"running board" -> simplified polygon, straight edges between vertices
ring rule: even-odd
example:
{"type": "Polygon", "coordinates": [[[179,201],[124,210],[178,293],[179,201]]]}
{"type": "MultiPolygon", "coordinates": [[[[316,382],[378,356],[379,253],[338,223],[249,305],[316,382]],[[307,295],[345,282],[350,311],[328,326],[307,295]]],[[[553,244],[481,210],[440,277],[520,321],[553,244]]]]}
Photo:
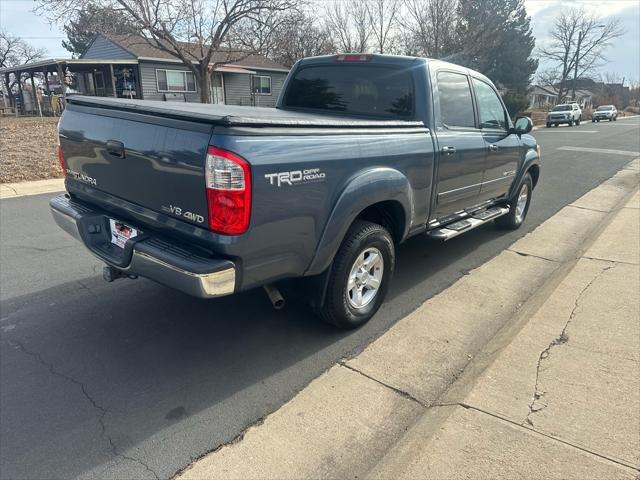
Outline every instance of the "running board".
{"type": "Polygon", "coordinates": [[[437,239],[445,241],[485,224],[510,212],[508,206],[506,207],[495,207],[476,213],[471,216],[439,228],[434,229],[427,232],[427,236],[431,238],[437,239]]]}

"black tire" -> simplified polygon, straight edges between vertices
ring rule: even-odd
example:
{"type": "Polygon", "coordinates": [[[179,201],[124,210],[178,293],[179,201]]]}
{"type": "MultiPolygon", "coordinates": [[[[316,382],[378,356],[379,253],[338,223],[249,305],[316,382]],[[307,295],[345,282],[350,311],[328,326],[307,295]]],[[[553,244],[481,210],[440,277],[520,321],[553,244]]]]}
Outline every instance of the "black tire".
{"type": "Polygon", "coordinates": [[[572,119],[568,121],[568,126],[571,127],[572,127],[574,123],[572,119]]]}
{"type": "Polygon", "coordinates": [[[501,228],[512,230],[516,230],[523,224],[529,209],[531,201],[533,189],[533,184],[531,175],[527,172],[516,191],[515,197],[510,202],[510,209],[509,213],[495,220],[496,225],[501,228]],[[517,209],[518,199],[523,188],[527,188],[527,197],[526,204],[521,214],[519,216],[517,209]]]}
{"type": "Polygon", "coordinates": [[[395,252],[393,240],[389,232],[383,227],[372,222],[356,220],[347,233],[334,259],[329,276],[326,294],[323,304],[317,309],[317,313],[325,321],[343,329],[351,329],[359,327],[366,323],[377,311],[383,302],[389,286],[395,265],[395,252]],[[350,273],[358,257],[370,248],[377,249],[382,256],[383,264],[381,281],[377,291],[369,303],[359,308],[355,308],[351,302],[348,287],[350,273]]]}
{"type": "Polygon", "coordinates": [[[554,123],[554,127],[558,127],[560,125],[558,123],[554,123]]]}
{"type": "Polygon", "coordinates": [[[594,119],[592,119],[592,123],[595,123],[596,120],[594,119]]]}
{"type": "Polygon", "coordinates": [[[613,119],[611,118],[609,118],[609,122],[613,121],[613,119]]]}
{"type": "Polygon", "coordinates": [[[579,126],[581,121],[581,117],[580,117],[576,120],[575,124],[578,126],[579,126]]]}
{"type": "Polygon", "coordinates": [[[617,117],[616,115],[613,119],[613,121],[617,121],[617,117]]]}
{"type": "Polygon", "coordinates": [[[551,123],[547,122],[546,124],[546,128],[550,128],[551,127],[551,123]]]}

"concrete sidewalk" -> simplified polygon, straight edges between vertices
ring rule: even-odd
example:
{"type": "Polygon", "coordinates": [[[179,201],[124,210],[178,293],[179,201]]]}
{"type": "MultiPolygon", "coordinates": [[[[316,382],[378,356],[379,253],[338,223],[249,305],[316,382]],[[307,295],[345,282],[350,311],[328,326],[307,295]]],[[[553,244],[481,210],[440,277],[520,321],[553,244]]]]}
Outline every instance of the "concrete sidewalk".
{"type": "Polygon", "coordinates": [[[584,254],[526,325],[475,382],[469,392],[458,398],[455,391],[444,397],[437,407],[430,409],[405,436],[368,474],[373,478],[577,478],[638,478],[640,466],[640,252],[639,198],[636,194],[584,254]]]}
{"type": "Polygon", "coordinates": [[[14,183],[4,183],[0,184],[0,199],[19,197],[27,195],[34,195],[46,193],[53,193],[63,191],[65,190],[64,182],[64,178],[58,178],[56,179],[51,179],[14,183]]]}
{"type": "Polygon", "coordinates": [[[639,195],[629,202],[630,195],[637,190],[639,166],[637,159],[609,180],[566,207],[495,258],[476,269],[405,317],[358,355],[339,363],[315,380],[284,406],[249,428],[243,435],[196,461],[179,475],[187,479],[422,478],[634,478],[640,474],[640,391],[639,368],[640,332],[638,304],[639,195]]]}

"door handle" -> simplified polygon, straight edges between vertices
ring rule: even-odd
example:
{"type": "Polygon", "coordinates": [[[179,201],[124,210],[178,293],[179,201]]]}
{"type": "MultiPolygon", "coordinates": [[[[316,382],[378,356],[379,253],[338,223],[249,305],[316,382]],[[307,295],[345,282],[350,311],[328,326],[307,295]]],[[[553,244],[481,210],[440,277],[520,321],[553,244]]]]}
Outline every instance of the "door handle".
{"type": "Polygon", "coordinates": [[[498,145],[494,144],[490,144],[488,147],[489,151],[495,152],[498,151],[499,148],[498,145]]]}
{"type": "Polygon", "coordinates": [[[456,153],[456,148],[452,146],[444,146],[446,147],[442,147],[441,152],[446,155],[451,155],[456,153]]]}
{"type": "Polygon", "coordinates": [[[124,144],[122,142],[114,140],[108,140],[106,143],[106,150],[111,154],[117,157],[124,158],[125,156],[124,144]]]}

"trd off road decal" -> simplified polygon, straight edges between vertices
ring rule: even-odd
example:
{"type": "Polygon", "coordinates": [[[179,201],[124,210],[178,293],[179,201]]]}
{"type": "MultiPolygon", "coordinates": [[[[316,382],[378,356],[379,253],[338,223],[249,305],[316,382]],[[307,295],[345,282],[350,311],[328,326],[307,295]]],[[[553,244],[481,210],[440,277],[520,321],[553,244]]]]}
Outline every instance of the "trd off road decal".
{"type": "Polygon", "coordinates": [[[293,171],[270,173],[264,175],[267,180],[269,180],[270,185],[274,185],[278,187],[285,186],[293,186],[319,182],[323,182],[327,175],[318,168],[313,169],[299,170],[293,171]]]}

